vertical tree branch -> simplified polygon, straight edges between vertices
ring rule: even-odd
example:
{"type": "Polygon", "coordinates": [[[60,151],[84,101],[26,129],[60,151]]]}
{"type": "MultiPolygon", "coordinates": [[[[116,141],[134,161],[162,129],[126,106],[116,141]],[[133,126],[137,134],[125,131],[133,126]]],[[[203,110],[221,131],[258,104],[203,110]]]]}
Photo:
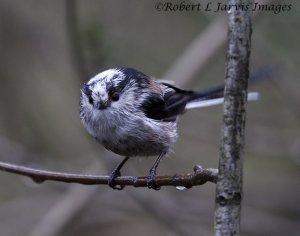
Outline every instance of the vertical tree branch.
{"type": "Polygon", "coordinates": [[[251,12],[252,0],[229,0],[229,5],[234,5],[238,6],[245,5],[249,5],[248,11],[231,7],[229,14],[228,37],[227,64],[226,70],[225,89],[224,94],[225,98],[223,110],[223,127],[220,153],[219,172],[216,191],[215,226],[215,236],[240,235],[240,219],[242,196],[243,158],[244,145],[245,125],[245,108],[247,93],[247,88],[249,73],[249,61],[251,42],[251,12]]]}

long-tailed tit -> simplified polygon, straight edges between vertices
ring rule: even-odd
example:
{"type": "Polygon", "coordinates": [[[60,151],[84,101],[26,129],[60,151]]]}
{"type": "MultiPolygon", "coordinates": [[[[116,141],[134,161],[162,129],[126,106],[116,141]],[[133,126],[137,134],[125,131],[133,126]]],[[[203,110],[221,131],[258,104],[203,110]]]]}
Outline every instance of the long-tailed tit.
{"type": "MultiPolygon", "coordinates": [[[[223,92],[224,86],[222,85],[199,91],[195,91],[183,90],[165,82],[160,82],[132,68],[115,68],[101,72],[84,84],[81,90],[80,107],[80,117],[86,130],[99,142],[107,149],[126,158],[117,166],[110,176],[109,185],[113,188],[122,190],[123,186],[116,186],[114,179],[121,175],[120,170],[127,160],[132,157],[143,156],[152,156],[157,155],[158,157],[151,169],[148,178],[148,188],[159,189],[155,184],[156,170],[162,157],[171,151],[175,144],[177,139],[177,126],[178,116],[188,109],[204,107],[219,104],[223,102],[223,92]]],[[[248,100],[255,100],[257,97],[257,93],[248,93],[248,100]]]]}

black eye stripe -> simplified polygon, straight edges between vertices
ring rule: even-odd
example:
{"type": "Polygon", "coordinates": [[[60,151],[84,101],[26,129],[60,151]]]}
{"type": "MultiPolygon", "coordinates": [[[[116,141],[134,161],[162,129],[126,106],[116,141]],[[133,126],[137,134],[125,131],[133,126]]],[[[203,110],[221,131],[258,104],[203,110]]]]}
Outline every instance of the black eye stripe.
{"type": "Polygon", "coordinates": [[[86,84],[84,84],[82,88],[82,92],[88,96],[91,94],[91,91],[88,85],[86,84]]]}
{"type": "Polygon", "coordinates": [[[124,89],[127,83],[121,83],[123,82],[116,84],[118,85],[113,85],[112,83],[107,86],[108,94],[110,98],[113,94],[118,93],[118,95],[120,95],[124,89]]]}
{"type": "Polygon", "coordinates": [[[130,76],[126,76],[122,73],[118,73],[111,77],[109,79],[105,77],[99,80],[95,80],[90,82],[88,82],[83,86],[82,90],[84,94],[88,97],[89,104],[93,104],[95,98],[99,96],[100,96],[96,88],[99,86],[103,87],[106,91],[108,96],[111,101],[118,101],[121,95],[126,88],[128,86],[132,86],[132,79],[134,79],[130,76]],[[104,85],[102,85],[98,84],[100,83],[104,85]]]}
{"type": "Polygon", "coordinates": [[[93,104],[92,92],[90,88],[89,89],[89,85],[85,84],[84,84],[81,90],[88,98],[89,103],[92,104],[93,104]]]}
{"type": "Polygon", "coordinates": [[[91,95],[89,96],[88,97],[90,105],[91,104],[93,104],[93,99],[91,95]]]}

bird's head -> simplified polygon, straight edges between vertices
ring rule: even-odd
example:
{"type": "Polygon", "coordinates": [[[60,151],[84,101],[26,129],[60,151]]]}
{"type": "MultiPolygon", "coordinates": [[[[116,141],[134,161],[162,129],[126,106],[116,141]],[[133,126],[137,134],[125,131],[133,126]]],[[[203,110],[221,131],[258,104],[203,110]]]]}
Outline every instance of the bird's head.
{"type": "Polygon", "coordinates": [[[128,68],[116,68],[104,71],[91,78],[88,82],[84,84],[81,90],[81,110],[94,112],[99,113],[104,113],[108,111],[122,111],[123,108],[130,112],[139,107],[140,103],[144,100],[148,93],[149,82],[150,78],[138,71],[134,69],[128,68]]]}

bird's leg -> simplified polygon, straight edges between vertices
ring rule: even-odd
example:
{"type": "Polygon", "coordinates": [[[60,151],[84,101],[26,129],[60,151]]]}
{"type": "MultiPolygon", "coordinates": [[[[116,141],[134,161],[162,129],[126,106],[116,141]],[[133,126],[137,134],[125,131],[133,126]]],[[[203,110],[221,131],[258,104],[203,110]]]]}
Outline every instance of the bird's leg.
{"type": "Polygon", "coordinates": [[[115,180],[115,178],[119,177],[120,175],[121,177],[121,173],[120,171],[124,164],[128,161],[129,157],[125,157],[122,161],[122,162],[118,164],[112,172],[109,178],[108,183],[109,186],[114,189],[121,190],[126,186],[120,185],[116,185],[115,180]]]}
{"type": "Polygon", "coordinates": [[[157,168],[162,158],[166,153],[164,152],[162,152],[158,157],[155,162],[153,166],[151,168],[149,172],[149,174],[147,180],[147,185],[149,189],[159,190],[160,188],[160,186],[157,186],[155,182],[157,168]]]}

